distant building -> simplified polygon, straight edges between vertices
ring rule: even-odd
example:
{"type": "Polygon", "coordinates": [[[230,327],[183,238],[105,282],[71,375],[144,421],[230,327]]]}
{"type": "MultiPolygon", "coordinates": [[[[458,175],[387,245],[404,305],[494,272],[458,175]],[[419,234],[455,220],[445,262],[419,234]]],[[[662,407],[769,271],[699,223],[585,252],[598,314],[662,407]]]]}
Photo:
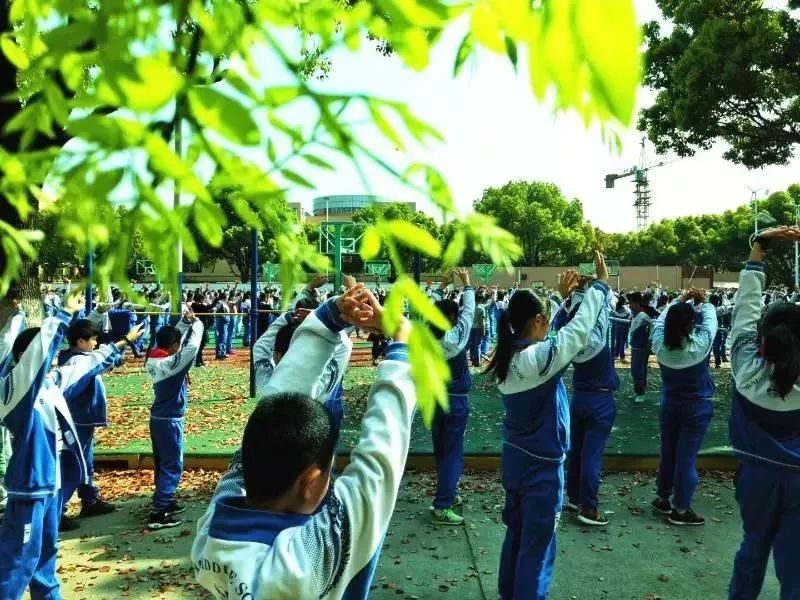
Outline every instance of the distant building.
{"type": "MultiPolygon", "coordinates": [[[[394,200],[384,197],[373,195],[331,195],[317,197],[312,202],[312,214],[304,216],[306,221],[318,223],[328,220],[335,221],[350,221],[356,211],[375,203],[394,203],[394,200]]],[[[412,210],[416,210],[416,204],[412,202],[405,202],[412,210]]]]}

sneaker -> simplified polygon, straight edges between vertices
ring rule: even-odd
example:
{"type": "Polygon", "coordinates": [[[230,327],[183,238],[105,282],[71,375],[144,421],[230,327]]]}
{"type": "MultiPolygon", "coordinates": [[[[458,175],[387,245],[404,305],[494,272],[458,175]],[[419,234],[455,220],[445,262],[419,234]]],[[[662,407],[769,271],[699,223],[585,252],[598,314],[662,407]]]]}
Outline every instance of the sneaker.
{"type": "Polygon", "coordinates": [[[563,506],[563,510],[565,510],[573,512],[577,512],[581,511],[579,505],[575,503],[570,500],[566,500],[568,501],[565,501],[563,506]]]}
{"type": "Polygon", "coordinates": [[[70,518],[65,515],[62,515],[59,525],[58,532],[67,532],[76,530],[80,528],[80,524],[77,519],[70,518]]]}
{"type": "Polygon", "coordinates": [[[176,515],[184,512],[187,509],[173,500],[168,506],[165,511],[170,515],[176,515]]]}
{"type": "Polygon", "coordinates": [[[644,403],[646,397],[637,395],[634,398],[634,403],[639,404],[644,403]]]}
{"type": "Polygon", "coordinates": [[[97,500],[90,504],[84,504],[80,513],[80,517],[85,518],[113,513],[116,509],[115,505],[101,500],[97,500]]]}
{"type": "Polygon", "coordinates": [[[181,525],[182,521],[166,512],[152,512],[148,519],[147,528],[151,530],[156,530],[174,527],[181,525]]]}
{"type": "Polygon", "coordinates": [[[461,494],[456,494],[455,498],[454,499],[453,508],[463,506],[463,498],[459,495],[461,494]]]}
{"type": "Polygon", "coordinates": [[[438,525],[462,525],[464,522],[464,518],[452,510],[452,508],[447,508],[443,509],[433,509],[431,512],[431,523],[438,525]]]}
{"type": "Polygon", "coordinates": [[[216,355],[215,360],[227,360],[228,358],[229,357],[222,355],[224,356],[217,356],[216,355]]]}
{"type": "Polygon", "coordinates": [[[691,508],[682,513],[675,509],[672,510],[667,520],[672,524],[677,525],[703,525],[705,522],[704,518],[698,515],[697,515],[691,508]]]}
{"type": "Polygon", "coordinates": [[[582,523],[587,525],[596,526],[604,526],[608,524],[608,519],[597,511],[591,511],[582,510],[578,516],[578,520],[582,523]]]}
{"type": "Polygon", "coordinates": [[[669,500],[660,498],[656,498],[651,504],[651,507],[658,513],[666,515],[670,515],[673,511],[671,504],[669,500]]]}

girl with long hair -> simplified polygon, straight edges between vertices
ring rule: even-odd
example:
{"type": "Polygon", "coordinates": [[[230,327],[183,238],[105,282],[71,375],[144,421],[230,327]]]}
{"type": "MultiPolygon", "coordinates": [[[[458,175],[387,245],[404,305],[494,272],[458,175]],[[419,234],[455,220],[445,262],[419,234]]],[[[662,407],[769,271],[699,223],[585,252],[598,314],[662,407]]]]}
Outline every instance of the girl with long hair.
{"type": "Polygon", "coordinates": [[[772,303],[762,317],[761,295],[765,284],[764,255],[771,241],[800,241],[800,231],[793,227],[780,227],[761,232],[753,244],[750,259],[740,277],[740,285],[732,319],[732,341],[731,364],[734,382],[730,428],[731,443],[740,464],[735,483],[744,532],[742,542],[735,558],[729,598],[733,600],[755,599],[760,593],[771,551],[783,599],[800,598],[800,539],[800,406],[800,307],[792,303],[772,303]]]}
{"type": "Polygon", "coordinates": [[[705,291],[690,290],[664,310],[654,326],[651,345],[659,363],[662,377],[662,399],[660,409],[661,454],[657,477],[657,497],[651,505],[658,512],[668,515],[669,522],[676,525],[702,525],[705,521],[692,510],[691,501],[698,482],[696,459],[713,412],[712,402],[714,383],[709,370],[709,356],[717,328],[716,308],[707,302],[705,291]],[[695,309],[695,302],[700,306],[699,315],[695,309]]]}
{"type": "MultiPolygon", "coordinates": [[[[520,289],[511,296],[507,310],[499,322],[497,348],[487,370],[497,380],[505,408],[503,427],[502,480],[506,495],[503,519],[507,529],[501,553],[499,592],[502,599],[545,599],[551,580],[555,554],[555,531],[563,504],[564,462],[570,442],[570,422],[568,401],[562,374],[578,353],[584,348],[604,306],[608,292],[606,264],[599,251],[595,256],[598,280],[591,285],[574,318],[553,337],[548,336],[550,328],[550,304],[529,291],[520,289]]],[[[564,273],[565,288],[571,293],[577,284],[577,272],[564,273]]]]}

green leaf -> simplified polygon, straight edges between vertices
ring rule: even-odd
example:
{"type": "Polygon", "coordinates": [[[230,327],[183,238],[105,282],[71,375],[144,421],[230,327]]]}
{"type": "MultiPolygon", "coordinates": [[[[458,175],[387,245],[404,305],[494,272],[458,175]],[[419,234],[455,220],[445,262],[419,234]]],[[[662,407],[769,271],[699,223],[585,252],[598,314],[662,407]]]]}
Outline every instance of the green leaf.
{"type": "Polygon", "coordinates": [[[26,70],[30,65],[30,61],[27,54],[24,49],[15,42],[10,34],[4,33],[0,38],[0,48],[10,63],[16,67],[20,71],[26,70]]]}
{"type": "Polygon", "coordinates": [[[390,336],[396,332],[403,317],[404,305],[404,298],[402,290],[393,285],[384,303],[382,319],[382,328],[390,336]]]}
{"type": "Polygon", "coordinates": [[[168,55],[163,54],[156,56],[143,57],[131,62],[127,62],[111,59],[101,62],[100,73],[96,81],[95,95],[101,102],[116,106],[122,106],[134,111],[150,112],[158,110],[174,99],[176,94],[183,82],[183,78],[170,64],[168,55]]]}
{"type": "Polygon", "coordinates": [[[314,189],[314,185],[309,181],[299,174],[294,171],[287,168],[280,168],[279,171],[283,177],[292,182],[303,187],[310,189],[314,189]]]}
{"type": "Polygon", "coordinates": [[[517,69],[518,54],[517,47],[515,41],[507,36],[503,39],[505,40],[506,52],[513,66],[515,73],[517,69]]]}
{"type": "Polygon", "coordinates": [[[56,84],[52,81],[46,81],[43,88],[50,110],[58,124],[62,126],[66,126],[68,121],[69,113],[68,109],[69,103],[56,84]]]}
{"type": "Polygon", "coordinates": [[[301,87],[297,86],[272,86],[265,89],[264,94],[264,102],[275,107],[279,107],[288,104],[294,100],[301,97],[303,91],[301,87]]]}
{"type": "Polygon", "coordinates": [[[474,38],[472,34],[468,32],[463,38],[459,46],[454,63],[453,76],[457,76],[468,58],[472,53],[474,49],[474,38]]]}
{"type": "Polygon", "coordinates": [[[408,301],[414,312],[428,322],[443,330],[448,330],[452,325],[431,300],[420,288],[418,284],[407,275],[402,275],[396,279],[391,290],[394,292],[396,288],[408,301]]]}
{"type": "Polygon", "coordinates": [[[305,160],[310,164],[319,168],[330,171],[335,171],[335,167],[330,163],[319,157],[311,154],[304,154],[300,157],[305,160]]]}
{"type": "Polygon", "coordinates": [[[237,215],[247,226],[259,229],[264,225],[258,215],[251,208],[246,199],[237,193],[227,194],[227,200],[237,215]]]}
{"type": "Polygon", "coordinates": [[[234,99],[209,86],[195,86],[188,93],[190,110],[200,124],[219,133],[230,140],[242,145],[255,145],[259,143],[261,138],[259,129],[251,114],[250,110],[234,99]]]}
{"type": "Polygon", "coordinates": [[[212,203],[202,202],[195,202],[192,208],[194,222],[198,230],[205,240],[213,247],[220,247],[223,239],[222,228],[225,222],[224,214],[219,206],[212,203]]]}
{"type": "Polygon", "coordinates": [[[459,229],[454,235],[451,241],[445,250],[442,261],[442,270],[445,271],[450,269],[458,265],[466,247],[466,235],[463,229],[459,229]]]}
{"type": "Polygon", "coordinates": [[[439,243],[430,233],[414,224],[406,221],[394,220],[382,222],[381,226],[382,230],[388,232],[398,242],[405,246],[421,253],[435,258],[440,256],[441,252],[441,247],[439,243]]]}
{"type": "Polygon", "coordinates": [[[360,253],[361,257],[365,261],[373,260],[379,255],[381,247],[381,240],[379,231],[377,227],[371,225],[365,232],[362,238],[360,253]]]}
{"type": "Polygon", "coordinates": [[[641,35],[632,0],[606,0],[599,2],[592,0],[577,0],[574,20],[575,36],[590,67],[596,84],[603,94],[603,99],[612,113],[621,123],[628,125],[632,122],[636,103],[636,96],[641,79],[641,60],[640,55],[641,35]]]}
{"type": "Polygon", "coordinates": [[[271,125],[285,134],[292,139],[294,143],[298,145],[302,144],[304,140],[301,131],[289,125],[274,115],[270,113],[269,120],[271,125]]]}
{"type": "Polygon", "coordinates": [[[487,48],[498,53],[503,53],[506,49],[502,33],[495,15],[490,4],[487,0],[480,0],[473,10],[470,24],[471,30],[477,40],[487,48]]]}
{"type": "Polygon", "coordinates": [[[367,105],[369,111],[373,122],[385,137],[394,144],[397,149],[402,150],[406,150],[402,139],[397,133],[391,124],[382,113],[380,108],[375,102],[368,100],[367,105]]]}
{"type": "Polygon", "coordinates": [[[96,143],[108,149],[125,149],[140,144],[146,131],[145,127],[136,121],[108,116],[90,115],[81,119],[74,119],[67,122],[66,129],[69,134],[87,141],[96,143]]]}
{"type": "Polygon", "coordinates": [[[426,426],[430,428],[438,405],[445,410],[449,410],[449,399],[447,389],[447,385],[452,376],[440,343],[432,334],[427,326],[421,323],[413,322],[409,340],[409,359],[412,377],[417,393],[417,405],[426,426]]]}
{"type": "Polygon", "coordinates": [[[267,145],[267,151],[268,157],[271,163],[275,163],[277,159],[277,153],[275,148],[274,141],[270,138],[267,145]]]}
{"type": "Polygon", "coordinates": [[[145,136],[144,147],[148,154],[151,168],[168,179],[173,179],[178,182],[183,191],[193,194],[200,200],[210,202],[210,195],[206,187],[192,170],[161,137],[155,134],[149,133],[145,136]]]}

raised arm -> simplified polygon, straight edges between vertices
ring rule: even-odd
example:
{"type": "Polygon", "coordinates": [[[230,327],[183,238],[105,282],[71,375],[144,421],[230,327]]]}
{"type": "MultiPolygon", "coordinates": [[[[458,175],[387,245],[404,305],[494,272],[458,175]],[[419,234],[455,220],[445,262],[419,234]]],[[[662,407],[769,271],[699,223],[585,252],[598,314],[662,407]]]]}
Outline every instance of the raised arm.
{"type": "Polygon", "coordinates": [[[7,320],[2,330],[0,330],[0,379],[6,376],[10,370],[10,366],[12,362],[11,352],[14,342],[19,334],[24,329],[25,321],[25,315],[22,311],[17,311],[7,320]]]}
{"type": "Polygon", "coordinates": [[[203,323],[195,317],[191,323],[182,318],[176,326],[182,334],[181,348],[177,353],[165,360],[154,362],[148,361],[147,366],[155,372],[160,373],[162,377],[168,377],[190,369],[196,358],[200,345],[204,329],[203,323]]]}
{"type": "Polygon", "coordinates": [[[84,355],[80,354],[74,356],[57,370],[61,376],[57,379],[59,387],[67,400],[77,397],[84,391],[89,384],[93,382],[95,377],[117,365],[122,357],[122,352],[117,344],[106,344],[92,352],[84,355]]]}
{"type": "Polygon", "coordinates": [[[270,325],[266,331],[258,339],[253,346],[253,359],[256,381],[256,385],[259,395],[265,389],[275,368],[273,358],[275,342],[279,331],[289,324],[292,313],[290,312],[278,316],[270,325]]]}
{"type": "Polygon", "coordinates": [[[446,353],[449,358],[456,355],[464,349],[469,341],[471,327],[473,322],[476,308],[475,297],[475,291],[471,286],[464,289],[463,305],[460,311],[458,320],[455,326],[446,332],[442,340],[442,344],[446,353]]]}

